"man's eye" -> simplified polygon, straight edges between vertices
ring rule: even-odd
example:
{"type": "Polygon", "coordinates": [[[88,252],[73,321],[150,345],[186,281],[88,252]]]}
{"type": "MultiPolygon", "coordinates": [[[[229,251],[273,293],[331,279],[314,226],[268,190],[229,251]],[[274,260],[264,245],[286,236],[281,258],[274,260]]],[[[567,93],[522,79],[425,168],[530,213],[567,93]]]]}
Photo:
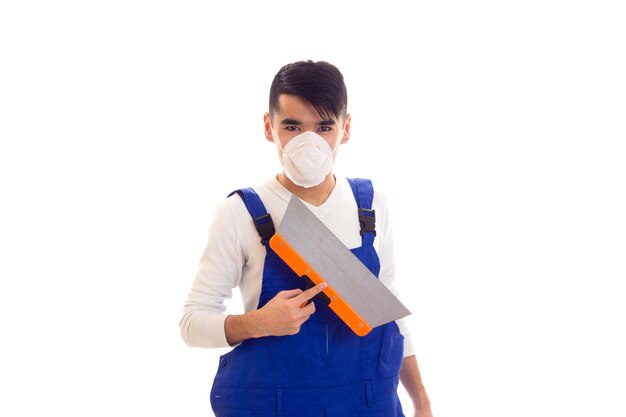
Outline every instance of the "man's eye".
{"type": "Polygon", "coordinates": [[[332,130],[333,129],[329,126],[322,126],[318,129],[323,132],[328,132],[332,130]]]}
{"type": "Polygon", "coordinates": [[[289,131],[298,131],[299,129],[299,127],[295,126],[286,126],[286,130],[289,131]]]}

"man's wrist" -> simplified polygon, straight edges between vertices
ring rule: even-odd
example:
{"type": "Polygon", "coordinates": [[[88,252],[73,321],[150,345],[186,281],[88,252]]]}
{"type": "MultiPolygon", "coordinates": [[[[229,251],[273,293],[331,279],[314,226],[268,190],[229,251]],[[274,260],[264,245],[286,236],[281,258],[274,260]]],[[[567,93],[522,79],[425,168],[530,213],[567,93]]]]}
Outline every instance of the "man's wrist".
{"type": "Polygon", "coordinates": [[[246,332],[247,338],[259,338],[265,336],[265,335],[259,325],[258,314],[258,310],[253,310],[241,316],[241,319],[246,332]]]}
{"type": "Polygon", "coordinates": [[[257,324],[256,315],[256,310],[242,315],[231,315],[227,316],[224,322],[225,335],[227,343],[231,346],[234,346],[247,339],[262,337],[263,335],[257,324]]]}

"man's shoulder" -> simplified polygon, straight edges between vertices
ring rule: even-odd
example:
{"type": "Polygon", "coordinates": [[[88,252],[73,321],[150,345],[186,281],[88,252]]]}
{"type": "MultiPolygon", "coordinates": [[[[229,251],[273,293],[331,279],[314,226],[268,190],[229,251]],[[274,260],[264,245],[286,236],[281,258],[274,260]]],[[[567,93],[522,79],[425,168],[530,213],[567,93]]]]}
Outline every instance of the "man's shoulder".
{"type": "Polygon", "coordinates": [[[269,178],[264,180],[255,182],[250,185],[234,189],[221,205],[226,207],[225,209],[237,214],[248,213],[245,202],[242,197],[245,196],[249,202],[258,196],[262,203],[266,204],[267,200],[272,197],[273,193],[275,190],[275,178],[269,178]]]}
{"type": "Polygon", "coordinates": [[[385,201],[386,199],[385,187],[383,183],[375,179],[368,177],[337,176],[337,179],[341,178],[344,185],[343,186],[353,190],[353,186],[357,184],[362,184],[365,186],[371,185],[373,194],[375,200],[385,201]]]}
{"type": "Polygon", "coordinates": [[[267,178],[263,178],[254,180],[247,184],[243,184],[240,188],[233,190],[236,191],[246,189],[250,189],[258,194],[270,189],[274,188],[277,181],[275,177],[269,177],[267,178]]]}

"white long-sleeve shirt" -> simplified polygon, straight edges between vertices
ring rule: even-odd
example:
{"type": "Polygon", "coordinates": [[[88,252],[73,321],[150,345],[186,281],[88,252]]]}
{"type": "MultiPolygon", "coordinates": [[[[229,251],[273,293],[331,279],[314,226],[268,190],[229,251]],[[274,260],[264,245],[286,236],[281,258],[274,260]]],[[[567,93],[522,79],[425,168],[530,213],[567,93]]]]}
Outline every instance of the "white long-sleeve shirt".
{"type": "MultiPolygon", "coordinates": [[[[219,206],[210,227],[207,245],[200,260],[196,276],[184,307],[180,327],[181,336],[189,346],[211,348],[230,347],[225,336],[224,322],[226,318],[224,300],[232,298],[232,289],[238,286],[242,296],[245,313],[257,309],[261,289],[266,248],[260,243],[260,237],[242,200],[236,193],[219,206]]],[[[335,186],[327,200],[320,207],[303,202],[329,229],[349,249],[361,246],[360,226],[357,214],[357,204],[347,179],[337,177],[335,186]]],[[[379,280],[387,286],[394,295],[399,296],[394,283],[395,268],[392,233],[385,196],[374,185],[374,195],[372,207],[376,213],[376,235],[374,245],[380,260],[379,280]]],[[[274,225],[278,229],[292,194],[275,177],[253,187],[273,219],[274,225]]],[[[404,338],[404,357],[413,355],[414,351],[406,320],[402,319],[396,321],[404,338]]]]}

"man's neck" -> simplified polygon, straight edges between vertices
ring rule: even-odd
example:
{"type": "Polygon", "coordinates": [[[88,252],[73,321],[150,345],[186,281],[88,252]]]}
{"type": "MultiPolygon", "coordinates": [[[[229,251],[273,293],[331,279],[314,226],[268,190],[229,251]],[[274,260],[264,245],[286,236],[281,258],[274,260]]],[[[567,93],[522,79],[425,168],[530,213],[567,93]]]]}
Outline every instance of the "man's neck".
{"type": "Polygon", "coordinates": [[[334,188],[336,183],[335,177],[332,172],[328,175],[326,177],[323,182],[316,186],[308,188],[302,187],[295,184],[282,172],[275,177],[289,191],[304,201],[317,207],[323,204],[327,200],[334,188]]]}

